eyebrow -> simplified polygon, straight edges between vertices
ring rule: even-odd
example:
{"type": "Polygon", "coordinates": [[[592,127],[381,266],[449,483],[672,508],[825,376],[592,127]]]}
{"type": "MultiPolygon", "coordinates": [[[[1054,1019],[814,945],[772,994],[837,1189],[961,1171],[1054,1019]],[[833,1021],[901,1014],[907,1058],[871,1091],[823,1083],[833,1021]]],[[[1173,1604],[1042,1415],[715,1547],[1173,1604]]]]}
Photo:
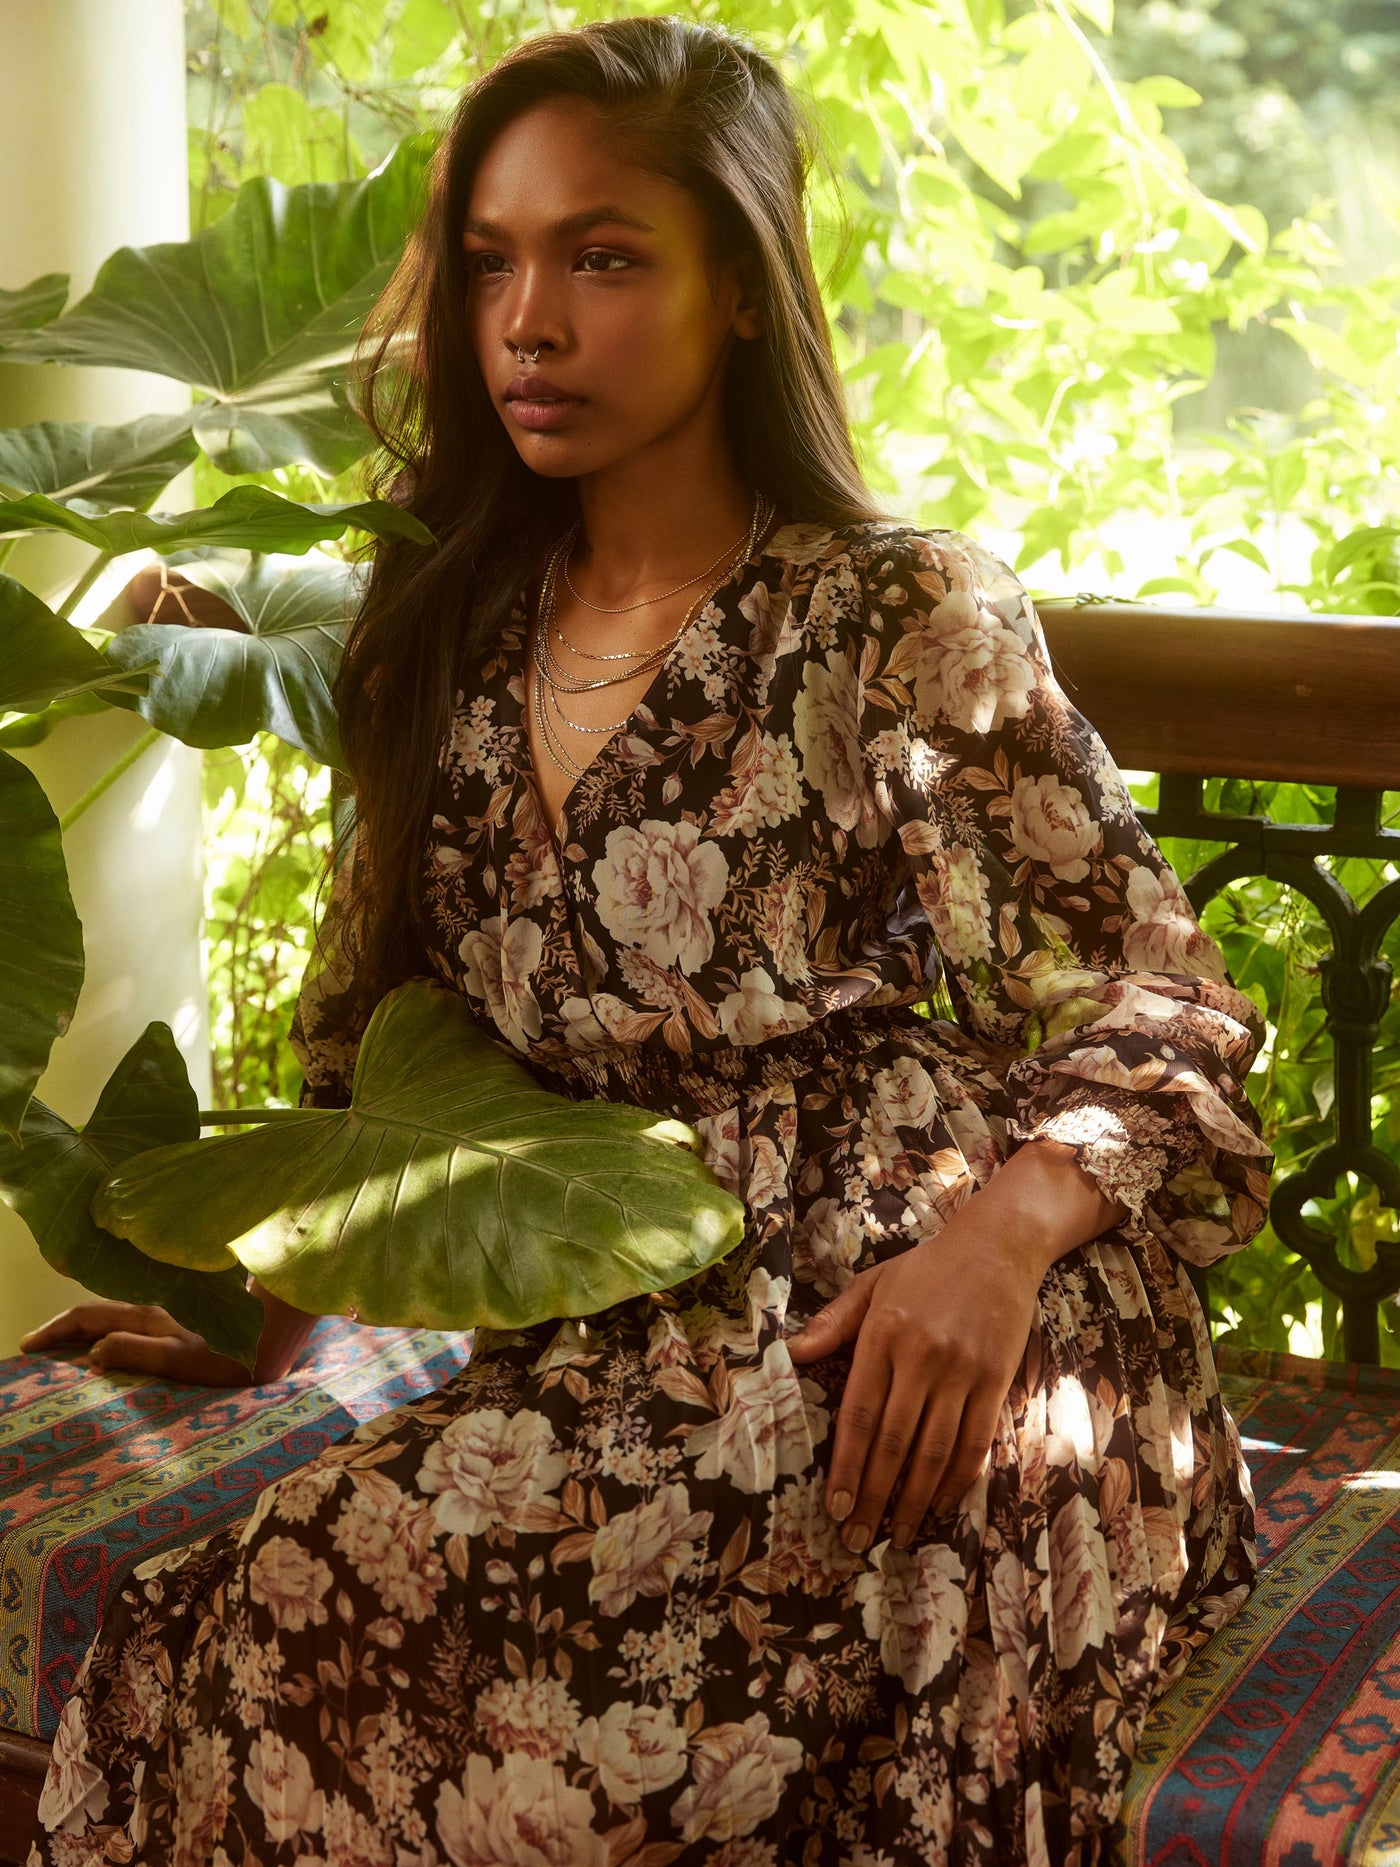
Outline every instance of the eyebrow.
{"type": "MultiPolygon", "coordinates": [[[[584,233],[601,224],[613,224],[632,227],[647,233],[655,231],[651,225],[613,204],[604,204],[580,210],[557,221],[545,231],[557,239],[584,233]]],[[[469,216],[464,223],[464,233],[490,238],[506,237],[507,229],[490,220],[469,216]]]]}

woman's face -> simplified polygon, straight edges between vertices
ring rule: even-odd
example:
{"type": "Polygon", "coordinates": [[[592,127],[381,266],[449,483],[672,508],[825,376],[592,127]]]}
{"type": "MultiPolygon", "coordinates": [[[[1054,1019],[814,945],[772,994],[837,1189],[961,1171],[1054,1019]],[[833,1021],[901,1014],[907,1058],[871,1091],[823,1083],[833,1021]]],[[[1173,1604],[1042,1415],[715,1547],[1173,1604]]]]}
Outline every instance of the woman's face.
{"type": "Polygon", "coordinates": [[[560,98],[534,106],[497,135],[477,169],[463,239],[468,271],[467,324],[482,377],[522,459],[534,470],[555,478],[595,472],[683,429],[711,401],[717,416],[725,361],[735,338],[758,335],[760,313],[743,305],[743,282],[734,263],[721,264],[707,277],[706,223],[700,206],[686,190],[609,153],[602,115],[584,101],[560,98]],[[542,413],[511,388],[513,378],[539,373],[572,402],[542,413]],[[538,355],[534,364],[518,362],[513,346],[538,355]]]}

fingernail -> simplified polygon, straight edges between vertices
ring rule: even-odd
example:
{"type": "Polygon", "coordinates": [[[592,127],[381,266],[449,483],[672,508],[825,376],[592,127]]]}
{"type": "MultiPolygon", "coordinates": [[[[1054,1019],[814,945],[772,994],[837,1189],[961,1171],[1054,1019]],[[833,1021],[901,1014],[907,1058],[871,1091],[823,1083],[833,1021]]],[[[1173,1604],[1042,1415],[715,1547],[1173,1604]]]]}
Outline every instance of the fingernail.
{"type": "Polygon", "coordinates": [[[832,1515],[837,1521],[843,1520],[849,1512],[853,1503],[852,1494],[845,1490],[838,1490],[832,1494],[829,1507],[832,1515]]]}
{"type": "Polygon", "coordinates": [[[870,1541],[871,1532],[868,1526],[857,1522],[845,1534],[846,1547],[856,1554],[862,1552],[870,1541]]]}
{"type": "Polygon", "coordinates": [[[909,1525],[901,1524],[894,1528],[891,1534],[891,1542],[894,1547],[902,1550],[908,1545],[912,1533],[909,1525]]]}

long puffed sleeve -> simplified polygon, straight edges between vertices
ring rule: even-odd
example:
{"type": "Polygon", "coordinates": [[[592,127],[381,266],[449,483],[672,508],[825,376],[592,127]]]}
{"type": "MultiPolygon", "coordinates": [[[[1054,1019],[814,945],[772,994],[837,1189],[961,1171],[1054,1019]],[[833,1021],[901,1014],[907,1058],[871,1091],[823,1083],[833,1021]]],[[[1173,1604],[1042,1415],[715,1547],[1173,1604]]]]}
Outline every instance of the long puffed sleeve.
{"type": "Polygon", "coordinates": [[[1204,1265],[1247,1243],[1265,1220],[1272,1157],[1243,1083],[1265,1034],[1259,1011],[1231,980],[1219,947],[1201,928],[1176,875],[1134,813],[1126,786],[1100,735],[1063,693],[1052,672],[1041,624],[1023,586],[1005,564],[960,533],[909,529],[876,544],[866,566],[866,634],[859,667],[861,739],[880,813],[893,828],[936,939],[959,1025],[1002,1056],[1013,1107],[1006,1147],[1045,1137],[1071,1144],[1080,1165],[1143,1226],[1187,1260],[1204,1265]]]}
{"type": "Polygon", "coordinates": [[[355,846],[353,842],[335,875],[293,1012],[289,1041],[305,1072],[300,1101],[302,1107],[339,1108],[350,1105],[353,1075],[360,1044],[374,1007],[360,984],[345,949],[343,934],[354,883],[355,846]]]}

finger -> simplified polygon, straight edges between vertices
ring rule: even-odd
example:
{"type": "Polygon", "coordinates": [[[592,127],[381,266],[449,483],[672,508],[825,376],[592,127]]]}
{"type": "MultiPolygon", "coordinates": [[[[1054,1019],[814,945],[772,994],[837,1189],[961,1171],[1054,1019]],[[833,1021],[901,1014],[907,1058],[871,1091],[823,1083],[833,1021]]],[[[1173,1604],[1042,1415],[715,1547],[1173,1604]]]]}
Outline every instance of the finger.
{"type": "Polygon", "coordinates": [[[981,1390],[969,1398],[965,1406],[955,1451],[935,1496],[933,1509],[936,1515],[953,1509],[980,1477],[995,1437],[1002,1405],[991,1392],[981,1390]]]}
{"type": "Polygon", "coordinates": [[[79,1305],[64,1311],[28,1333],[21,1340],[21,1349],[26,1352],[44,1348],[58,1342],[99,1338],[119,1327],[137,1325],[144,1312],[141,1306],[115,1301],[102,1301],[79,1305]]]}
{"type": "Polygon", "coordinates": [[[787,1336],[786,1341],[793,1359],[808,1361],[826,1357],[857,1337],[873,1296],[876,1279],[863,1272],[800,1328],[787,1336]]]}
{"type": "Polygon", "coordinates": [[[178,1365],[181,1344],[170,1336],[152,1336],[141,1333],[116,1331],[105,1336],[94,1344],[89,1353],[89,1360],[94,1367],[104,1371],[118,1370],[156,1374],[177,1380],[181,1378],[178,1365]]]}
{"type": "Polygon", "coordinates": [[[927,1377],[921,1380],[896,1370],[879,1422],[870,1440],[854,1507],[843,1533],[843,1540],[851,1550],[861,1551],[873,1541],[892,1491],[917,1432],[929,1398],[927,1377]]]}
{"type": "Polygon", "coordinates": [[[827,1482],[827,1504],[832,1516],[841,1523],[849,1516],[860,1489],[870,1445],[880,1424],[894,1371],[883,1346],[866,1331],[857,1338],[853,1360],[839,1409],[827,1482]]]}
{"type": "Polygon", "coordinates": [[[892,1510],[891,1544],[904,1549],[918,1531],[929,1507],[957,1453],[968,1398],[962,1387],[942,1385],[929,1400],[910,1458],[909,1465],[892,1510]]]}

